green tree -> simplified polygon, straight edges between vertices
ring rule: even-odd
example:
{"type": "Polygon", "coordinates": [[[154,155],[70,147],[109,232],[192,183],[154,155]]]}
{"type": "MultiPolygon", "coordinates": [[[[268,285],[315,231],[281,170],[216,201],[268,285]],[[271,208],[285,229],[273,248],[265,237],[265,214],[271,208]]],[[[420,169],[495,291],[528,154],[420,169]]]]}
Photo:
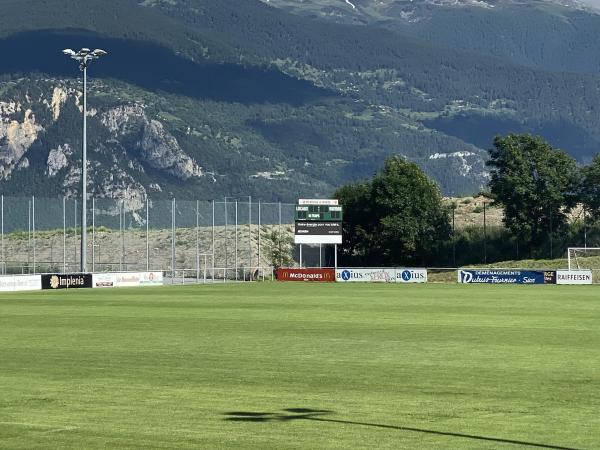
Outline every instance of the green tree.
{"type": "Polygon", "coordinates": [[[289,229],[280,230],[273,227],[263,232],[262,236],[265,241],[266,253],[272,266],[276,267],[290,267],[294,265],[293,250],[294,252],[294,240],[293,235],[289,229]]]}
{"type": "Polygon", "coordinates": [[[343,260],[348,263],[378,266],[384,265],[423,264],[434,261],[439,258],[439,251],[450,236],[450,227],[448,211],[442,204],[442,198],[438,187],[417,165],[398,156],[387,158],[382,171],[374,176],[371,181],[342,187],[335,194],[344,206],[344,241],[341,251],[343,260]]]}
{"type": "Polygon", "coordinates": [[[494,148],[489,151],[490,158],[487,164],[491,167],[489,187],[496,204],[502,205],[505,211],[504,222],[506,226],[524,247],[530,257],[535,256],[535,252],[540,250],[541,246],[552,233],[562,229],[566,226],[568,213],[577,203],[578,170],[574,159],[564,152],[553,148],[540,137],[524,134],[509,134],[503,137],[499,136],[494,139],[494,148]]]}
{"type": "Polygon", "coordinates": [[[580,200],[587,215],[588,214],[594,222],[598,221],[600,218],[600,154],[597,154],[593,159],[590,165],[583,167],[581,171],[580,200]]]}

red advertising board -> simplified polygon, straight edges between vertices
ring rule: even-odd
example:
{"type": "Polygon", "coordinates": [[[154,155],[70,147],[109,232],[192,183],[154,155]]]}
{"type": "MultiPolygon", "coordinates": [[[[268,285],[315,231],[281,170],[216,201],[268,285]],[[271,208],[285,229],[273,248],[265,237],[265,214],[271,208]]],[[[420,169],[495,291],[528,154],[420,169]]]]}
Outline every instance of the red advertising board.
{"type": "Polygon", "coordinates": [[[280,268],[276,270],[276,277],[278,281],[299,281],[322,282],[335,282],[335,269],[312,269],[290,268],[280,268]]]}

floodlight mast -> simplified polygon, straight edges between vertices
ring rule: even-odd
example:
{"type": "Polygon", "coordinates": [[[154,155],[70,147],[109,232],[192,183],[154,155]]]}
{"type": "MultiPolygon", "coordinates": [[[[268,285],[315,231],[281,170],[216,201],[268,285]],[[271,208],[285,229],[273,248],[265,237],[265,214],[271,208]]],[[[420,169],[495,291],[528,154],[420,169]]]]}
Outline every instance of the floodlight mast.
{"type": "Polygon", "coordinates": [[[87,272],[87,68],[91,61],[107,55],[107,52],[101,49],[96,49],[92,51],[87,48],[83,48],[77,52],[70,49],[64,49],[63,54],[79,62],[80,69],[83,73],[84,84],[83,91],[83,133],[82,156],[82,204],[81,231],[80,272],[87,272]]]}

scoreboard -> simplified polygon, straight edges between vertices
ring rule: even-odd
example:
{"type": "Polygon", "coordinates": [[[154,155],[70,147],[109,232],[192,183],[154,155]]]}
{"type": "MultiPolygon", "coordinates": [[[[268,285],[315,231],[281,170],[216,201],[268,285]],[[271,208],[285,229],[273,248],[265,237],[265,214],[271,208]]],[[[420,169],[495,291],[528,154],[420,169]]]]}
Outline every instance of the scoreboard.
{"type": "Polygon", "coordinates": [[[343,209],[336,200],[320,200],[300,200],[298,205],[295,208],[295,244],[342,244],[342,231],[343,209]]]}
{"type": "Polygon", "coordinates": [[[295,208],[295,221],[333,221],[342,222],[343,219],[341,206],[319,205],[297,205],[295,208]]]}

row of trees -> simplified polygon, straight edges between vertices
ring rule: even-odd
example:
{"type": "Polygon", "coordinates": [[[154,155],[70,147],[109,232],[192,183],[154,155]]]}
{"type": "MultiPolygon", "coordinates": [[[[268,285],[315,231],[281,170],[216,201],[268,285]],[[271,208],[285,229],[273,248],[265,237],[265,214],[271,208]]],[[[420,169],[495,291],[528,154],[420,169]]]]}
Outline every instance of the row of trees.
{"type": "Polygon", "coordinates": [[[503,207],[505,212],[504,223],[506,227],[522,246],[527,257],[536,257],[548,236],[569,234],[570,218],[575,208],[581,207],[581,213],[592,225],[600,215],[600,154],[596,156],[588,166],[579,167],[574,159],[567,153],[553,148],[540,137],[523,134],[510,134],[504,137],[497,137],[491,150],[488,165],[491,169],[489,187],[491,197],[495,203],[503,207]]]}
{"type": "MultiPolygon", "coordinates": [[[[496,260],[515,258],[514,247],[519,258],[546,256],[547,240],[557,236],[562,245],[573,245],[579,242],[570,242],[579,232],[582,223],[572,221],[574,210],[580,211],[583,219],[593,226],[600,214],[600,154],[589,165],[580,167],[570,155],[551,146],[541,138],[525,134],[510,134],[495,139],[489,154],[490,179],[485,193],[493,203],[504,208],[504,229],[491,229],[484,237],[475,230],[454,231],[451,226],[450,213],[451,206],[443,203],[439,188],[417,165],[397,155],[387,159],[382,170],[369,181],[343,186],[335,194],[344,206],[344,243],[341,249],[341,260],[343,264],[364,265],[389,265],[406,264],[429,265],[453,262],[448,256],[460,241],[466,248],[477,247],[476,241],[486,239],[487,252],[496,260]]],[[[476,257],[472,262],[462,257],[459,263],[480,262],[476,257]]]]}

